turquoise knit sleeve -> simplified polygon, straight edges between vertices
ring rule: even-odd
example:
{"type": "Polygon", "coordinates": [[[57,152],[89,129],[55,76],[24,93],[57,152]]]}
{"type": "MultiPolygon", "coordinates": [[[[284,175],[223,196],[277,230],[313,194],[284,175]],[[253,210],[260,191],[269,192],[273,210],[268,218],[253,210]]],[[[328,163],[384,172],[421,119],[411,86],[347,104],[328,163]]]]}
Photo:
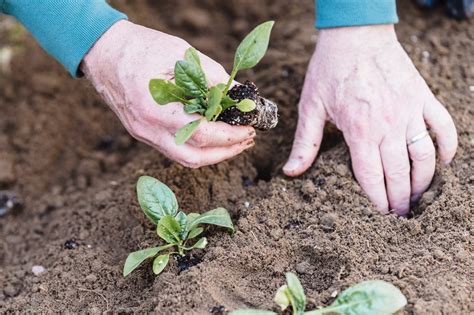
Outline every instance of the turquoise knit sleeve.
{"type": "Polygon", "coordinates": [[[0,0],[0,11],[13,16],[23,24],[33,35],[44,49],[57,60],[75,77],[80,76],[79,66],[84,56],[105,31],[109,29],[116,21],[128,18],[124,14],[110,7],[105,0],[0,0]]]}
{"type": "Polygon", "coordinates": [[[357,26],[379,24],[393,24],[398,22],[398,18],[396,10],[396,0],[316,0],[316,28],[329,28],[351,26],[357,26]]]}

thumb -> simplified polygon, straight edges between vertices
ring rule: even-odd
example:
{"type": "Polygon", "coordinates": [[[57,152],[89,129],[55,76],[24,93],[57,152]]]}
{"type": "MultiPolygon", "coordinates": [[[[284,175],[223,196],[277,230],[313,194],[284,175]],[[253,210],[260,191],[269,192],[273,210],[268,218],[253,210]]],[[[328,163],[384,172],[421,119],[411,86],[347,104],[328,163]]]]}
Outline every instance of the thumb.
{"type": "Polygon", "coordinates": [[[326,112],[322,103],[318,100],[312,100],[303,94],[299,104],[299,115],[298,122],[292,149],[289,159],[283,168],[284,173],[289,176],[298,176],[307,170],[311,165],[315,159],[319,150],[321,144],[326,117],[326,112]]]}

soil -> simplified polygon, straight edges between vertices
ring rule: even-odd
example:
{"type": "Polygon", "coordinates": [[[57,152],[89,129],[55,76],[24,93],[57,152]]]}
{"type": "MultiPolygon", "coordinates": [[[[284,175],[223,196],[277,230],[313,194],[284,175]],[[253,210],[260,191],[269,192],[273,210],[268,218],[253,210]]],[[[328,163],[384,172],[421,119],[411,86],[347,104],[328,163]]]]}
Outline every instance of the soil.
{"type": "Polygon", "coordinates": [[[232,125],[249,125],[259,130],[266,131],[275,128],[278,122],[278,108],[275,103],[260,96],[257,87],[254,83],[247,80],[242,84],[235,85],[228,91],[227,95],[235,101],[241,101],[245,99],[249,99],[255,102],[256,106],[255,109],[249,112],[242,112],[235,107],[231,107],[224,110],[218,118],[219,121],[222,121],[232,125]]]}
{"type": "Polygon", "coordinates": [[[334,294],[364,279],[382,279],[397,285],[408,298],[405,314],[468,314],[474,312],[473,280],[474,137],[474,94],[469,87],[474,85],[474,21],[447,20],[442,11],[418,11],[410,1],[399,2],[400,23],[396,26],[400,40],[436,95],[447,107],[456,122],[460,140],[457,156],[449,167],[438,166],[434,181],[408,219],[379,215],[354,180],[347,148],[340,133],[332,125],[327,128],[321,153],[316,162],[306,174],[296,179],[284,177],[280,170],[290,150],[297,117],[296,107],[307,64],[318,35],[314,25],[312,1],[189,0],[136,1],[118,0],[111,3],[127,13],[132,21],[186,38],[192,45],[230,68],[235,46],[252,27],[265,20],[276,20],[269,52],[257,68],[242,73],[237,80],[251,79],[259,85],[261,94],[274,100],[280,105],[280,122],[277,128],[259,136],[256,148],[231,161],[196,170],[185,169],[132,139],[86,81],[70,79],[64,70],[46,55],[30,37],[2,17],[0,30],[1,48],[10,47],[14,53],[10,71],[3,65],[0,80],[0,188],[16,195],[24,206],[10,208],[0,219],[0,312],[156,312],[160,314],[209,314],[245,307],[276,308],[272,300],[287,271],[297,272],[310,300],[311,307],[330,303],[334,294]],[[127,253],[158,243],[154,229],[139,209],[134,190],[137,178],[144,174],[155,176],[176,191],[182,210],[200,212],[222,205],[229,209],[237,229],[233,236],[218,228],[208,229],[208,248],[195,252],[197,264],[180,272],[175,261],[158,278],[153,275],[150,266],[144,266],[125,279],[120,275],[127,253]],[[36,265],[45,267],[44,273],[34,275],[31,268],[36,265]],[[64,244],[72,239],[77,246],[67,250],[64,244]]]}

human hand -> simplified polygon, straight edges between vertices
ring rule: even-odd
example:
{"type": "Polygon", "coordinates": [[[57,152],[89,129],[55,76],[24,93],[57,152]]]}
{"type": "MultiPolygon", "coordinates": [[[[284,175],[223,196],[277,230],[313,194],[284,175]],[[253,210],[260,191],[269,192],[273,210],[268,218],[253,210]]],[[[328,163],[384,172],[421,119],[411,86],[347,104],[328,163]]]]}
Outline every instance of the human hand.
{"type": "Polygon", "coordinates": [[[436,136],[441,161],[446,164],[450,163],[457,149],[457,134],[452,118],[444,107],[435,97],[399,43],[392,25],[341,28],[322,30],[307,72],[299,106],[299,120],[291,155],[283,170],[289,176],[300,175],[311,166],[319,149],[326,120],[332,121],[343,133],[345,141],[349,146],[355,177],[374,204],[384,213],[393,210],[400,215],[405,215],[409,210],[410,200],[416,200],[429,186],[435,171],[435,149],[431,138],[425,132],[428,126],[436,136]]]}
{"type": "MultiPolygon", "coordinates": [[[[194,168],[217,163],[230,158],[253,146],[255,134],[254,128],[243,126],[231,126],[222,122],[203,122],[189,141],[182,145],[175,145],[174,134],[180,127],[200,117],[198,114],[191,115],[184,112],[182,104],[175,103],[164,106],[157,105],[149,91],[149,81],[153,78],[172,79],[175,62],[184,58],[185,50],[191,46],[182,39],[125,21],[119,21],[104,34],[83,59],[81,69],[133,137],[153,147],[171,159],[185,166],[194,168]]],[[[222,66],[204,55],[200,54],[202,65],[210,84],[226,82],[230,78],[222,66]]]]}

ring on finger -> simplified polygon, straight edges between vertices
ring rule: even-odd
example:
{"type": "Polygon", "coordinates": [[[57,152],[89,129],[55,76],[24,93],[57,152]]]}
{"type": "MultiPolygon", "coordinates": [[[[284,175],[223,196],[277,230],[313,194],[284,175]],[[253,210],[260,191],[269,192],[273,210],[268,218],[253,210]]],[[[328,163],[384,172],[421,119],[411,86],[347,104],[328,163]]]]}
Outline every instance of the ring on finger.
{"type": "Polygon", "coordinates": [[[429,134],[428,130],[426,130],[416,135],[407,141],[407,145],[409,146],[421,140],[427,136],[429,136],[429,134]]]}

